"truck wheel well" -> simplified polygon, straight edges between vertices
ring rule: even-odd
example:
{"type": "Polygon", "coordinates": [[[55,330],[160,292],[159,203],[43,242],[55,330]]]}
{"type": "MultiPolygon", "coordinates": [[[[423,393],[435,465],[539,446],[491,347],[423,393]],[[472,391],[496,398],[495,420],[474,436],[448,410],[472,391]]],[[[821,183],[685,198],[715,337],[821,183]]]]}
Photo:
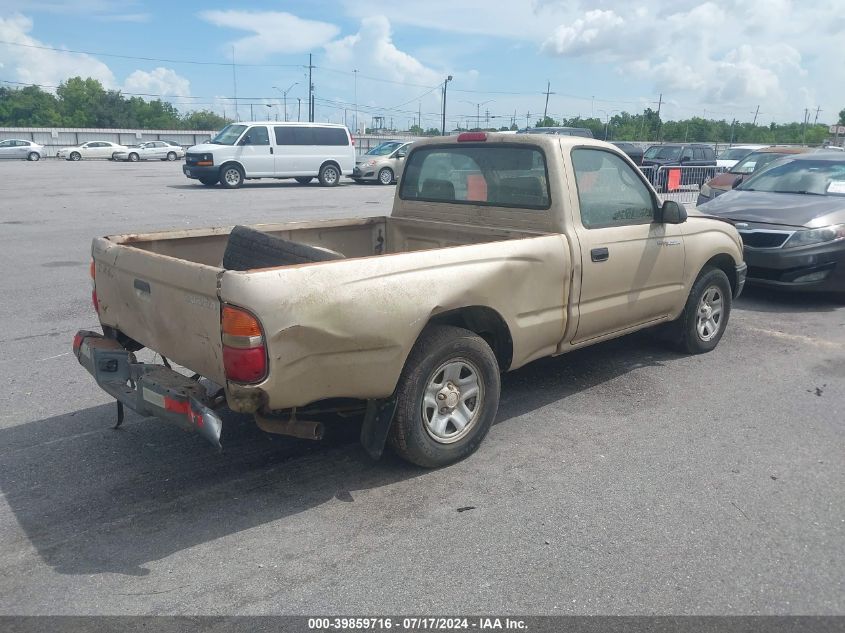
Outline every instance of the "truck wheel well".
{"type": "Polygon", "coordinates": [[[732,256],[724,253],[722,253],[713,257],[705,263],[702,269],[709,267],[721,269],[727,276],[731,286],[732,293],[736,294],[737,280],[736,264],[732,256]]]}
{"type": "Polygon", "coordinates": [[[451,325],[469,330],[475,333],[485,340],[494,352],[501,371],[506,371],[511,365],[513,353],[513,341],[507,324],[500,314],[491,308],[483,306],[469,306],[438,314],[430,319],[429,324],[436,324],[451,325]]]}
{"type": "Polygon", "coordinates": [[[331,165],[335,166],[338,170],[338,171],[342,173],[340,166],[336,161],[332,160],[327,160],[322,163],[318,171],[318,172],[323,169],[326,165],[331,165]]]}
{"type": "Polygon", "coordinates": [[[244,175],[245,171],[242,165],[237,161],[233,160],[229,160],[221,164],[219,170],[220,174],[228,166],[233,165],[237,166],[244,175]]]}

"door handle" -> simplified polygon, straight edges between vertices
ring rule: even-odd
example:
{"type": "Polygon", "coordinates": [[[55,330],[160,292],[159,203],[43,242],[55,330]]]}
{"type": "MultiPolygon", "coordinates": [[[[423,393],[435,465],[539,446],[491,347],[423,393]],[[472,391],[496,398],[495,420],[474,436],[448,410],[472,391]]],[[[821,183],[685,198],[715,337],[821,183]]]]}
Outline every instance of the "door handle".
{"type": "Polygon", "coordinates": [[[271,155],[275,153],[274,152],[272,145],[269,149],[270,149],[270,153],[271,155]]]}
{"type": "Polygon", "coordinates": [[[609,249],[606,247],[602,247],[600,248],[595,248],[591,250],[591,260],[594,262],[601,262],[609,260],[609,249]]]}

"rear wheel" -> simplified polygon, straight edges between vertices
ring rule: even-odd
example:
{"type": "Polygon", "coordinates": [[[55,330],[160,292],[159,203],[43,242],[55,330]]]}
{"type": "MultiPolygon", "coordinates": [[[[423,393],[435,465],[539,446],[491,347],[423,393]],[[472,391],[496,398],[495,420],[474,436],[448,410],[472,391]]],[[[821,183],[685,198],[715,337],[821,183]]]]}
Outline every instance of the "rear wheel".
{"type": "Polygon", "coordinates": [[[166,156],[167,161],[174,161],[178,158],[177,157],[176,153],[171,151],[167,153],[167,158],[166,156]]]}
{"type": "Polygon", "coordinates": [[[37,152],[30,152],[27,157],[28,162],[29,161],[36,161],[40,160],[40,154],[37,152]]]}
{"type": "Polygon", "coordinates": [[[340,171],[337,166],[331,163],[326,163],[320,169],[319,175],[318,177],[321,185],[326,186],[335,186],[339,184],[340,176],[340,171]]]}
{"type": "Polygon", "coordinates": [[[500,386],[500,375],[497,361],[489,345],[480,337],[466,329],[450,326],[429,326],[422,332],[406,362],[397,386],[397,407],[389,438],[393,450],[405,460],[427,468],[440,467],[459,461],[475,451],[489,430],[498,409],[500,386]]]}
{"type": "Polygon", "coordinates": [[[234,164],[229,165],[225,165],[221,168],[220,177],[220,183],[225,188],[240,188],[244,181],[244,174],[242,168],[234,164]]]}
{"type": "Polygon", "coordinates": [[[699,275],[691,290],[683,313],[673,324],[675,331],[675,340],[680,350],[692,354],[709,352],[717,346],[724,332],[728,322],[732,305],[732,292],[729,280],[722,269],[706,267],[699,275]]]}
{"type": "Polygon", "coordinates": [[[389,168],[386,167],[381,169],[378,173],[378,181],[383,185],[388,185],[392,183],[394,179],[394,175],[393,171],[389,168]]]}
{"type": "Polygon", "coordinates": [[[128,158],[130,162],[138,162],[139,160],[139,156],[138,154],[133,152],[129,154],[128,158]]]}
{"type": "Polygon", "coordinates": [[[310,183],[313,179],[313,177],[309,176],[307,177],[295,177],[296,182],[297,182],[304,185],[310,183]]]}

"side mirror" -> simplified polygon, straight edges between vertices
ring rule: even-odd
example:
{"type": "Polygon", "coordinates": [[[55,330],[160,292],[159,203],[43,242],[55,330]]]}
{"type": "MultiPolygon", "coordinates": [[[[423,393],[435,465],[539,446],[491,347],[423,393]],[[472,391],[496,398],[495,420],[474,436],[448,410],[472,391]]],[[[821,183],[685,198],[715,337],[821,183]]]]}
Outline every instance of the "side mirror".
{"type": "Polygon", "coordinates": [[[665,224],[681,224],[687,220],[687,213],[684,206],[673,200],[665,200],[660,210],[661,216],[661,222],[665,224]]]}
{"type": "Polygon", "coordinates": [[[398,159],[402,159],[406,157],[406,152],[402,151],[403,152],[398,152],[395,157],[398,159]]]}
{"type": "Polygon", "coordinates": [[[688,162],[692,158],[688,156],[681,156],[680,161],[681,163],[686,162],[688,162]]]}
{"type": "Polygon", "coordinates": [[[735,188],[742,183],[744,179],[744,175],[740,175],[735,178],[732,184],[732,188],[735,188]]]}

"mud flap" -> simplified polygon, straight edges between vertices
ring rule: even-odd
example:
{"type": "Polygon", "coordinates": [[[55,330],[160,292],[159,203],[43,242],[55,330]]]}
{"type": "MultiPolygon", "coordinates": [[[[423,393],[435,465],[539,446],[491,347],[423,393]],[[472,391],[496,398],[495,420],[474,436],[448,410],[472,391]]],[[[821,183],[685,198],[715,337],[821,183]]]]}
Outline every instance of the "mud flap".
{"type": "Polygon", "coordinates": [[[368,400],[364,420],[361,431],[360,441],[364,449],[374,460],[378,460],[382,456],[390,427],[394,416],[397,404],[395,396],[391,396],[388,400],[368,400]]]}

